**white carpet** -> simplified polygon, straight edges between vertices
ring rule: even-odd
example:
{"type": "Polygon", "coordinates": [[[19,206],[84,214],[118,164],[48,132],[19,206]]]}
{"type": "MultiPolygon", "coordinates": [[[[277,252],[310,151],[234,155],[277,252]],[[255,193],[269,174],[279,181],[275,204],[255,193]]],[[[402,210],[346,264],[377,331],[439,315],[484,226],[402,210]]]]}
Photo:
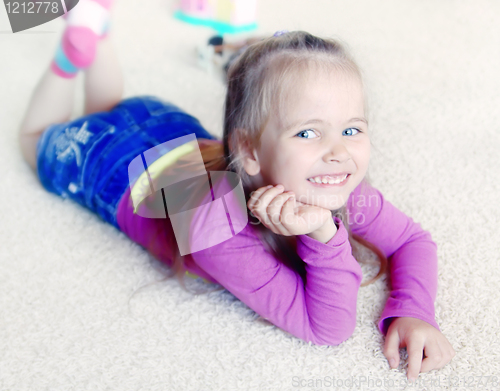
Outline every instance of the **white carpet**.
{"type": "MultiPolygon", "coordinates": [[[[121,233],[81,207],[45,191],[20,156],[16,133],[33,88],[53,56],[64,22],[58,19],[23,33],[11,34],[5,11],[0,16],[0,175],[3,185],[0,224],[0,390],[243,390],[343,389],[404,390],[405,360],[397,370],[390,370],[382,351],[383,338],[375,326],[387,295],[384,279],[359,291],[357,327],[352,337],[338,347],[314,347],[275,328],[255,321],[255,314],[226,291],[197,296],[184,292],[175,279],[151,285],[132,295],[139,287],[163,278],[147,253],[121,233]]],[[[259,33],[267,34],[284,29],[303,29],[319,35],[334,36],[346,41],[363,69],[370,92],[374,150],[370,174],[374,185],[393,203],[430,231],[439,248],[439,287],[435,310],[438,322],[458,354],[444,369],[421,375],[418,390],[500,389],[499,325],[500,273],[499,219],[500,145],[500,4],[494,0],[386,1],[260,0],[259,33]]],[[[117,0],[113,20],[113,36],[126,77],[126,95],[151,94],[171,100],[199,118],[211,133],[221,135],[224,87],[220,80],[197,68],[193,49],[211,35],[211,30],[187,25],[172,18],[173,0],[117,0]]]]}

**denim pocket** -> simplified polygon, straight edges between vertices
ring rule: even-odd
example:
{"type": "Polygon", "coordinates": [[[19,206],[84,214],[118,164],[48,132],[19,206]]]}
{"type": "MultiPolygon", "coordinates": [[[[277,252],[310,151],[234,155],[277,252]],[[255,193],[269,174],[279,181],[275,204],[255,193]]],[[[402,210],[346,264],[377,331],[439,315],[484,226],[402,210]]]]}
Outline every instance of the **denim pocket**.
{"type": "Polygon", "coordinates": [[[87,207],[89,174],[92,170],[93,158],[93,152],[99,144],[105,143],[111,126],[103,121],[96,120],[88,116],[70,122],[49,126],[43,134],[37,148],[38,175],[43,186],[49,191],[66,198],[70,198],[87,207]]]}

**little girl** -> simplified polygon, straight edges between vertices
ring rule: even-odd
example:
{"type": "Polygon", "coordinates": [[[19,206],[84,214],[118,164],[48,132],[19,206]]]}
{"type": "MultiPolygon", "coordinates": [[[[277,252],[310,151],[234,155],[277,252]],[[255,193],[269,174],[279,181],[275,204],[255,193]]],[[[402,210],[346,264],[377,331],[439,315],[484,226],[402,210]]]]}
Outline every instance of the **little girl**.
{"type": "MultiPolygon", "coordinates": [[[[252,45],[234,61],[228,72],[223,139],[218,140],[207,132],[196,119],[175,106],[152,97],[136,97],[121,101],[122,83],[120,70],[106,33],[110,2],[103,0],[82,0],[68,15],[66,29],[55,59],[35,90],[20,130],[20,142],[23,155],[47,190],[72,199],[96,213],[181,274],[195,275],[224,287],[264,318],[298,338],[320,345],[338,345],[352,335],[356,322],[356,300],[362,277],[361,268],[354,256],[362,244],[375,252],[382,261],[389,257],[391,293],[379,321],[380,331],[386,335],[384,353],[393,369],[399,365],[399,348],[406,347],[408,354],[408,379],[416,379],[419,373],[442,367],[454,356],[454,349],[437,327],[433,305],[437,288],[437,261],[436,246],[429,233],[396,208],[365,180],[370,154],[370,135],[365,112],[365,98],[360,70],[337,41],[318,38],[304,32],[282,32],[252,45]],[[216,205],[217,199],[224,218],[189,219],[189,238],[230,235],[194,251],[180,253],[180,235],[173,228],[183,214],[171,214],[169,218],[149,218],[140,212],[132,192],[139,179],[130,177],[132,163],[139,161],[146,165],[148,151],[185,136],[196,137],[205,170],[211,174],[213,189],[202,184],[189,190],[185,195],[205,200],[197,205],[216,205]],[[234,208],[221,191],[217,196],[215,173],[232,173],[239,178],[251,222],[235,230],[234,208]],[[76,75],[82,68],[85,73],[85,116],[69,122],[76,75]]],[[[163,152],[176,153],[176,170],[195,171],[196,156],[178,144],[163,152]]],[[[161,165],[161,173],[150,174],[157,177],[173,169],[170,163],[161,165]]]]}

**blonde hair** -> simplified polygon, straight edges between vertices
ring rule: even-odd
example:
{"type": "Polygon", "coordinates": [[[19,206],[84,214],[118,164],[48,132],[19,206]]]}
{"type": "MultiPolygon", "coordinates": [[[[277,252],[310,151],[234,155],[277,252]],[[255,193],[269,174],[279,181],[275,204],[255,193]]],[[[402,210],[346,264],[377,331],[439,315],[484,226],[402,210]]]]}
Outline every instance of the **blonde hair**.
{"type": "MultiPolygon", "coordinates": [[[[361,74],[356,64],[341,44],[336,40],[319,38],[303,31],[296,31],[265,39],[250,46],[233,62],[228,71],[228,84],[225,102],[225,112],[222,145],[219,141],[199,139],[200,149],[207,171],[234,171],[241,178],[247,202],[256,187],[244,169],[242,161],[245,148],[251,150],[260,146],[261,135],[272,109],[281,112],[287,93],[287,87],[313,65],[326,70],[338,70],[357,77],[362,82],[361,74]]],[[[299,273],[305,283],[306,279],[305,264],[296,253],[296,238],[275,234],[250,216],[250,221],[255,227],[264,246],[276,257],[299,273]]],[[[381,264],[377,275],[361,285],[366,285],[378,279],[386,270],[387,260],[382,251],[376,246],[351,232],[346,221],[346,206],[339,210],[331,212],[342,219],[348,232],[353,254],[358,261],[365,260],[362,251],[367,248],[376,254],[381,264]]],[[[172,270],[185,288],[183,278],[185,274],[183,258],[179,253],[169,221],[168,240],[173,249],[172,270]]],[[[189,168],[189,157],[183,168],[189,168]]]]}

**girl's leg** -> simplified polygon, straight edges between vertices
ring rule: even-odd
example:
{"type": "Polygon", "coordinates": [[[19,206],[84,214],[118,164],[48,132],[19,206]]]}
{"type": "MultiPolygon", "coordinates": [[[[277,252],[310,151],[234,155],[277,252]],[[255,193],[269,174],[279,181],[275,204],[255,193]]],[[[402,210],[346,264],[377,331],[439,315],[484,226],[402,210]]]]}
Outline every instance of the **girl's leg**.
{"type": "Polygon", "coordinates": [[[37,142],[48,125],[69,121],[73,106],[76,75],[80,66],[86,69],[85,76],[85,114],[108,110],[120,101],[123,89],[123,83],[121,71],[115,54],[112,48],[107,31],[108,20],[105,9],[111,6],[112,0],[82,0],[82,7],[74,10],[68,21],[68,26],[64,33],[55,58],[35,89],[19,131],[19,139],[22,155],[31,167],[36,171],[36,154],[37,142]],[[96,25],[92,15],[100,13],[101,24],[96,25]],[[84,26],[87,22],[91,27],[84,26]]]}
{"type": "Polygon", "coordinates": [[[69,120],[72,112],[75,87],[75,78],[69,79],[63,78],[57,75],[49,68],[45,72],[34,91],[30,101],[24,118],[21,124],[18,136],[22,154],[27,163],[36,171],[36,148],[38,140],[45,129],[51,124],[65,122],[69,120]]]}
{"type": "Polygon", "coordinates": [[[108,111],[122,100],[123,90],[123,77],[120,65],[109,37],[109,36],[101,40],[97,48],[96,58],[93,63],[85,72],[85,114],[89,114],[102,111],[108,111]]]}

